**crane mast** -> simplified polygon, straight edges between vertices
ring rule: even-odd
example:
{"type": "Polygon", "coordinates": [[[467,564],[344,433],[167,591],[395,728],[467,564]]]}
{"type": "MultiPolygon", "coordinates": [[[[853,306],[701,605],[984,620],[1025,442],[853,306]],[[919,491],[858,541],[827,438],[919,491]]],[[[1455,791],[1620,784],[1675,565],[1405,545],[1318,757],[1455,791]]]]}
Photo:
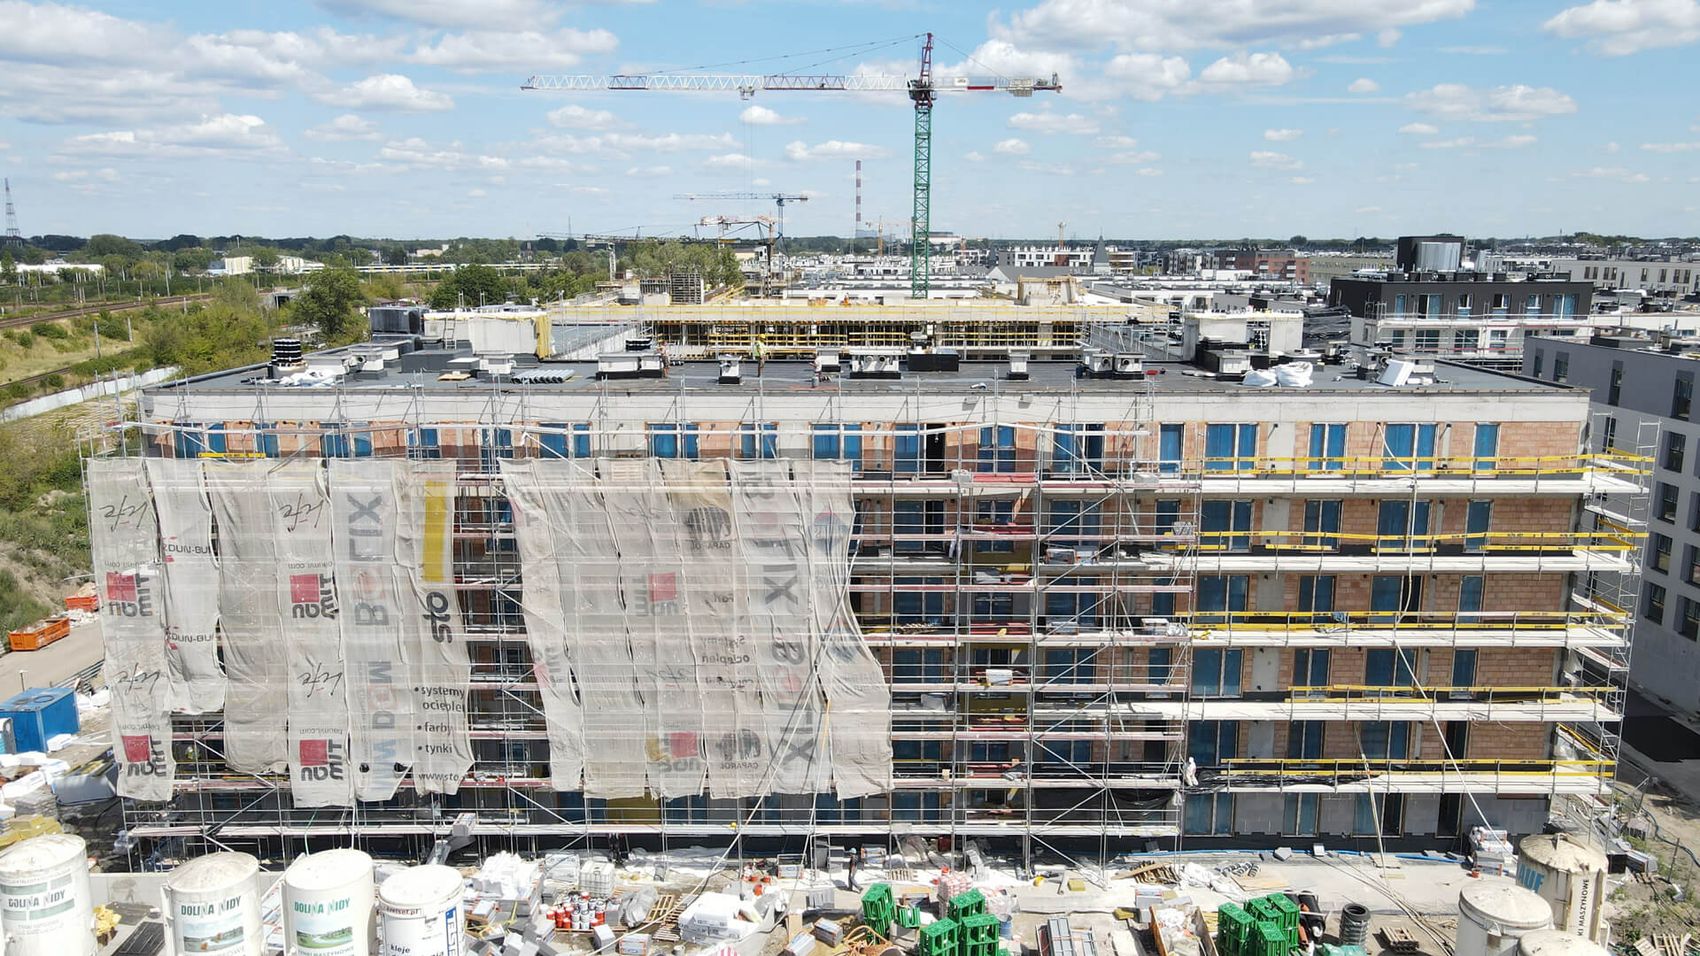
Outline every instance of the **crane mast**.
{"type": "Polygon", "coordinates": [[[735,92],[743,99],[751,99],[758,91],[825,92],[907,92],[914,109],[913,199],[911,223],[911,297],[926,299],[930,290],[931,245],[930,218],[932,111],[938,93],[1000,91],[1027,98],[1038,92],[1061,92],[1060,80],[1054,72],[1048,79],[972,75],[937,77],[933,76],[933,33],[924,34],[919,73],[914,79],[884,74],[689,74],[533,75],[522,85],[521,90],[567,92],[614,91],[687,92],[735,92]]]}

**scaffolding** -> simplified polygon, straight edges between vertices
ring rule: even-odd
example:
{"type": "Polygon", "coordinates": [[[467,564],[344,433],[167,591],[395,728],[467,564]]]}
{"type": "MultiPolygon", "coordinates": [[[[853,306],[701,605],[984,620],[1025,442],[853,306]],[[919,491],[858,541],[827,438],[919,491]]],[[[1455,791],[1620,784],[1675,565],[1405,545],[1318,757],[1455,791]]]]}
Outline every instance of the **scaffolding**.
{"type": "MultiPolygon", "coordinates": [[[[313,809],[293,807],[284,775],[232,773],[226,766],[221,715],[173,718],[180,775],[171,805],[124,803],[125,827],[161,854],[191,848],[259,848],[326,837],[424,850],[465,810],[478,812],[477,837],[531,851],[623,833],[661,842],[901,835],[1018,839],[1025,858],[1057,853],[1104,868],[1125,839],[1183,839],[1185,800],[1211,800],[1217,789],[1187,783],[1189,723],[1243,712],[1267,719],[1372,719],[1451,706],[1466,718],[1557,723],[1561,747],[1546,761],[1226,761],[1227,787],[1268,792],[1290,773],[1312,774],[1326,792],[1357,792],[1373,779],[1425,791],[1598,793],[1616,756],[1646,492],[1647,436],[1633,447],[1540,458],[1230,457],[1160,455],[1149,385],[1131,382],[1113,422],[1081,423],[1076,391],[1045,420],[1002,421],[987,412],[927,422],[920,398],[893,424],[836,429],[772,424],[782,395],[749,394],[740,423],[699,425],[687,412],[682,383],[669,420],[648,422],[637,446],[604,397],[583,424],[539,423],[525,387],[490,388],[481,414],[452,422],[429,417],[416,399],[405,416],[339,425],[227,425],[216,449],[205,426],[127,421],[119,447],[132,453],[231,459],[333,455],[455,460],[455,577],[472,664],[474,767],[454,799],[402,789],[385,804],[313,809]],[[867,643],[880,654],[892,692],[893,788],[886,800],[758,798],[596,801],[552,790],[545,761],[547,735],[522,619],[523,578],[499,464],[508,458],[613,459],[663,454],[681,458],[827,457],[853,461],[856,505],[849,591],[867,643]],[[1373,688],[1295,684],[1277,700],[1233,702],[1195,698],[1194,659],[1198,647],[1324,647],[1348,645],[1559,648],[1581,671],[1561,687],[1373,688]],[[1201,605],[1199,574],[1324,569],[1555,572],[1571,576],[1570,608],[1475,612],[1259,610],[1201,605]],[[1204,501],[1245,494],[1378,496],[1396,486],[1409,495],[1537,495],[1584,500],[1576,529],[1357,536],[1331,532],[1201,530],[1204,501]]],[[[841,385],[831,422],[860,421],[841,385]]],[[[275,421],[258,395],[254,420],[275,421]]],[[[339,389],[328,421],[345,419],[339,389]]]]}

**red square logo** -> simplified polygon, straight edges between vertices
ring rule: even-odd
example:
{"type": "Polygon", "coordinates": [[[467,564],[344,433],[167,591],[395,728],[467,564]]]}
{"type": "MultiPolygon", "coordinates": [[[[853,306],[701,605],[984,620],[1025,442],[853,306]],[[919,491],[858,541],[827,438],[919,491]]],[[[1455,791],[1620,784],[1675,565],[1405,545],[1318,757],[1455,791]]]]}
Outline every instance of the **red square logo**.
{"type": "Polygon", "coordinates": [[[668,735],[670,756],[676,758],[694,757],[699,755],[698,734],[691,732],[676,732],[668,735]]]}
{"type": "Polygon", "coordinates": [[[677,601],[678,594],[677,573],[662,573],[650,574],[648,578],[651,603],[660,603],[677,601]]]}
{"type": "Polygon", "coordinates": [[[107,572],[106,577],[106,599],[110,601],[134,603],[137,598],[137,584],[135,575],[117,572],[107,572]]]}
{"type": "Polygon", "coordinates": [[[125,763],[148,763],[151,759],[151,735],[121,735],[121,742],[125,763]]]}
{"type": "Polygon", "coordinates": [[[328,741],[323,739],[311,740],[304,739],[299,742],[299,766],[310,767],[326,766],[329,762],[328,741]]]}
{"type": "Polygon", "coordinates": [[[318,603],[320,598],[320,577],[316,574],[298,574],[289,576],[291,603],[298,604],[309,604],[318,603]]]}

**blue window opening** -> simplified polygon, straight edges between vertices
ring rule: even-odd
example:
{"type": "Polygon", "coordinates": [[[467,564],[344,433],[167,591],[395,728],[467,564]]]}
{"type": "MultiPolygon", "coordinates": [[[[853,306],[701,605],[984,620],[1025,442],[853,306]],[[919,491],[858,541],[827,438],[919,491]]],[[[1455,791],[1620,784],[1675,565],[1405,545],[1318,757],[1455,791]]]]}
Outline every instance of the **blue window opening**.
{"type": "Polygon", "coordinates": [[[1488,534],[1491,522],[1492,502],[1488,500],[1471,500],[1467,505],[1465,549],[1469,551],[1476,552],[1484,551],[1489,541],[1488,534]]]}
{"type": "Polygon", "coordinates": [[[1414,501],[1407,499],[1385,499],[1380,502],[1377,530],[1378,537],[1377,548],[1384,550],[1420,550],[1432,547],[1432,541],[1427,537],[1429,533],[1430,501],[1414,501]]]}
{"type": "Polygon", "coordinates": [[[327,430],[321,435],[321,454],[327,458],[347,458],[370,457],[372,450],[370,433],[364,429],[364,423],[346,425],[334,424],[326,424],[327,430]]]}
{"type": "Polygon", "coordinates": [[[924,500],[899,500],[894,502],[893,519],[894,549],[897,554],[908,554],[919,553],[925,549],[926,542],[916,537],[925,533],[924,500]]]}
{"type": "Polygon", "coordinates": [[[410,457],[417,459],[441,459],[441,453],[438,428],[423,428],[411,429],[407,433],[410,457]]]}
{"type": "Polygon", "coordinates": [[[1373,760],[1402,760],[1408,758],[1410,731],[1410,723],[1403,721],[1368,721],[1359,724],[1359,741],[1364,757],[1373,760]]]}
{"type": "Polygon", "coordinates": [[[1345,463],[1347,426],[1342,423],[1317,423],[1311,425],[1309,471],[1326,471],[1343,470],[1345,463]]]}
{"type": "Polygon", "coordinates": [[[1249,587],[1249,577],[1245,575],[1205,575],[1197,578],[1197,598],[1196,619],[1203,623],[1225,623],[1230,614],[1246,612],[1249,587]]]}
{"type": "Polygon", "coordinates": [[[1459,596],[1459,618],[1461,622],[1472,622],[1480,620],[1479,613],[1482,607],[1485,578],[1481,575],[1466,575],[1461,578],[1459,596]]]}
{"type": "Polygon", "coordinates": [[[1238,471],[1255,467],[1256,453],[1257,425],[1252,423],[1239,424],[1211,424],[1206,427],[1206,471],[1238,471]]]}
{"type": "Polygon", "coordinates": [[[777,456],[777,423],[763,423],[757,424],[745,423],[740,426],[740,457],[744,460],[774,460],[777,456]]]}
{"type": "MultiPolygon", "coordinates": [[[[1102,595],[1089,591],[1080,592],[1072,591],[1050,590],[1045,594],[1045,609],[1047,628],[1054,632],[1074,632],[1098,627],[1100,605],[1103,599],[1102,595]]],[[[1063,581],[1065,587],[1096,588],[1097,578],[1070,578],[1063,581]]]]}
{"type": "Polygon", "coordinates": [[[571,458],[588,458],[591,454],[591,442],[590,427],[588,423],[556,423],[543,423],[543,427],[552,430],[539,433],[540,457],[560,459],[571,458]]]}
{"type": "Polygon", "coordinates": [[[847,460],[859,471],[862,452],[862,424],[817,423],[813,427],[813,457],[817,460],[847,460]]]}
{"type": "Polygon", "coordinates": [[[1327,617],[1334,611],[1335,579],[1334,575],[1306,575],[1299,578],[1299,611],[1319,614],[1323,617],[1327,617]]]}
{"type": "Polygon", "coordinates": [[[485,470],[493,472],[497,467],[497,460],[513,458],[513,438],[511,429],[503,428],[481,428],[480,443],[485,470]]]}
{"type": "Polygon", "coordinates": [[[255,431],[255,450],[265,457],[272,458],[279,457],[280,452],[278,435],[273,424],[265,422],[254,422],[253,427],[255,431]]]}
{"type": "Polygon", "coordinates": [[[1368,649],[1365,658],[1365,686],[1411,688],[1416,686],[1414,652],[1394,649],[1368,649]]]}
{"type": "Polygon", "coordinates": [[[915,474],[921,471],[922,444],[919,424],[897,424],[894,442],[894,472],[905,474],[915,474]]]}
{"type": "Polygon", "coordinates": [[[1384,469],[1392,471],[1432,471],[1434,467],[1435,439],[1436,427],[1433,423],[1423,424],[1386,424],[1384,435],[1384,469]]]}
{"type": "Polygon", "coordinates": [[[1104,439],[1102,424],[1065,424],[1057,427],[1053,440],[1052,471],[1059,474],[1087,474],[1102,471],[1104,439]]]}
{"type": "Polygon", "coordinates": [[[977,458],[977,470],[982,473],[1011,473],[1015,471],[1016,458],[1015,429],[1011,426],[985,426],[980,429],[980,439],[977,458]]]}
{"type": "Polygon", "coordinates": [[[1476,423],[1473,445],[1473,471],[1491,471],[1497,468],[1499,436],[1499,425],[1495,423],[1476,423]]]}
{"type": "Polygon", "coordinates": [[[1161,424],[1159,430],[1159,473],[1172,474],[1180,472],[1184,445],[1184,426],[1180,424],[1161,424]]]}
{"type": "Polygon", "coordinates": [[[1241,693],[1242,659],[1243,652],[1239,649],[1227,649],[1213,648],[1194,651],[1191,692],[1196,697],[1239,697],[1241,693]]]}
{"type": "Polygon", "coordinates": [[[206,451],[206,441],[205,432],[201,430],[201,423],[189,422],[177,422],[173,437],[174,456],[181,459],[188,458],[196,458],[206,451]]]}
{"type": "Polygon", "coordinates": [[[1200,507],[1201,548],[1205,550],[1242,552],[1250,549],[1251,542],[1252,502],[1248,500],[1206,500],[1200,507]]]}
{"type": "Polygon", "coordinates": [[[1083,550],[1095,551],[1100,543],[1097,539],[1101,528],[1101,514],[1097,502],[1083,503],[1078,501],[1059,500],[1050,502],[1049,517],[1050,532],[1053,536],[1050,543],[1062,547],[1072,547],[1083,550]]]}
{"type": "Polygon", "coordinates": [[[698,437],[698,426],[693,423],[683,424],[659,423],[650,425],[651,455],[655,458],[696,460],[699,456],[698,437]]]}
{"type": "Polygon", "coordinates": [[[1308,548],[1338,549],[1343,501],[1314,499],[1305,501],[1303,545],[1308,548]]]}

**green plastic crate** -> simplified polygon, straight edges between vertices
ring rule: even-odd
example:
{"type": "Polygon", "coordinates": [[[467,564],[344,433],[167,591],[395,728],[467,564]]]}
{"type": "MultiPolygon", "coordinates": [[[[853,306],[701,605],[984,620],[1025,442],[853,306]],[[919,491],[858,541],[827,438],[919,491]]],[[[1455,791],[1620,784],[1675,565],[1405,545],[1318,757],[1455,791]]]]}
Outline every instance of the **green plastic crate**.
{"type": "Polygon", "coordinates": [[[1276,893],[1261,898],[1265,905],[1265,910],[1271,914],[1268,918],[1274,920],[1283,930],[1296,932],[1301,911],[1297,904],[1284,894],[1276,893]]]}
{"type": "Polygon", "coordinates": [[[951,898],[948,903],[948,917],[960,923],[967,917],[987,913],[986,901],[982,893],[976,889],[971,889],[951,898]]]}
{"type": "Polygon", "coordinates": [[[885,883],[874,883],[864,893],[861,900],[862,922],[883,939],[890,939],[891,924],[896,917],[896,906],[890,885],[885,883]]]}
{"type": "Polygon", "coordinates": [[[1258,921],[1240,956],[1287,956],[1292,948],[1285,931],[1273,922],[1267,921],[1258,921]]]}
{"type": "Polygon", "coordinates": [[[959,923],[946,917],[919,929],[916,956],[958,956],[957,950],[960,944],[959,923]]]}
{"type": "Polygon", "coordinates": [[[1217,947],[1221,956],[1241,956],[1245,941],[1251,936],[1256,920],[1239,905],[1230,902],[1222,904],[1218,910],[1217,947]]]}
{"type": "Polygon", "coordinates": [[[963,917],[959,922],[960,956],[993,956],[998,946],[1000,931],[1000,921],[996,916],[989,913],[979,913],[963,917]]]}

